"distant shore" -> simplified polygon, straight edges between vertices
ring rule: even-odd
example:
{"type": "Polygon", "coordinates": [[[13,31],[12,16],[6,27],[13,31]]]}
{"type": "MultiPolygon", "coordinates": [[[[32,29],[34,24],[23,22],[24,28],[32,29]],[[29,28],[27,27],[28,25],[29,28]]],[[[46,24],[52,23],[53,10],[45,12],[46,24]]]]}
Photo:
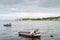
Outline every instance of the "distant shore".
{"type": "Polygon", "coordinates": [[[47,20],[54,21],[60,21],[60,16],[56,17],[52,17],[40,18],[19,18],[15,20],[18,21],[24,21],[31,20],[29,21],[36,20],[41,20],[42,21],[46,20],[49,21],[47,20]]]}

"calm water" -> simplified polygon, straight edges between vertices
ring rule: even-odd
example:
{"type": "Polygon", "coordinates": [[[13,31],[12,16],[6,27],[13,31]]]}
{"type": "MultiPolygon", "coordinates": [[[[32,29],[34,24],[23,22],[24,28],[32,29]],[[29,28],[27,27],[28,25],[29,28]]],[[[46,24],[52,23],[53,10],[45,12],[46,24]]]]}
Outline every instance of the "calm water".
{"type": "MultiPolygon", "coordinates": [[[[35,28],[38,27],[40,30],[41,34],[41,40],[56,40],[60,40],[60,21],[0,21],[0,40],[33,40],[30,38],[19,37],[18,34],[19,31],[31,31],[35,28]],[[11,23],[13,25],[10,27],[5,27],[2,25],[7,23],[11,23]],[[55,37],[50,37],[50,35],[53,35],[55,37]]],[[[40,39],[33,39],[36,40],[40,40],[40,39]]]]}

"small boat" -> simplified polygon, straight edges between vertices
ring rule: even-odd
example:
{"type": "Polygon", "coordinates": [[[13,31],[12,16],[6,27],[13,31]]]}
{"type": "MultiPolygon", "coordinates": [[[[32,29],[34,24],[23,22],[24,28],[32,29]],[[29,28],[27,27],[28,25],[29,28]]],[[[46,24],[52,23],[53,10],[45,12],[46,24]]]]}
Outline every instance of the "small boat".
{"type": "Polygon", "coordinates": [[[7,24],[4,24],[4,26],[11,26],[11,23],[7,24]]]}
{"type": "Polygon", "coordinates": [[[40,38],[41,35],[30,35],[30,32],[18,32],[19,36],[27,37],[32,38],[40,38]]]}

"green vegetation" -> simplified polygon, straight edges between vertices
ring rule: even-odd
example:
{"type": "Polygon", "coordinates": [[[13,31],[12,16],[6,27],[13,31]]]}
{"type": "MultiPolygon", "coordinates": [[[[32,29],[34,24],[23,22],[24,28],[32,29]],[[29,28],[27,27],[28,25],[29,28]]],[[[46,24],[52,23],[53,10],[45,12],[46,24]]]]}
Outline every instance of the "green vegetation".
{"type": "Polygon", "coordinates": [[[42,18],[22,18],[16,20],[60,20],[60,16],[56,17],[52,17],[42,18]]]}

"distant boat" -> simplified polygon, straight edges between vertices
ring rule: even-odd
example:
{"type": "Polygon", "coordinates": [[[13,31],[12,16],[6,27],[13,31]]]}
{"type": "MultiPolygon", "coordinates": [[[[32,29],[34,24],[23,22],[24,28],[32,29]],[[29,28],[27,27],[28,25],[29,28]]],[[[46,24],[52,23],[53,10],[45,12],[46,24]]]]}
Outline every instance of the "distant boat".
{"type": "Polygon", "coordinates": [[[9,24],[4,24],[4,26],[12,26],[10,22],[9,24]]]}
{"type": "Polygon", "coordinates": [[[30,35],[30,32],[18,32],[19,37],[20,36],[32,38],[39,38],[39,40],[41,35],[35,35],[37,36],[33,35],[30,35]]]}

